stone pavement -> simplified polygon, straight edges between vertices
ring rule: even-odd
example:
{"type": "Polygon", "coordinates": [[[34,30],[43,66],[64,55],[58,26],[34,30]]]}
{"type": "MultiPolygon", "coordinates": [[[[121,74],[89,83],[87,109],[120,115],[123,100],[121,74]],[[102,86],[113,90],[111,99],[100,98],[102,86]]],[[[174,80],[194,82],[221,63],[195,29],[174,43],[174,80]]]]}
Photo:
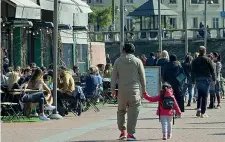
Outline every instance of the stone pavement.
{"type": "MultiPolygon", "coordinates": [[[[101,108],[101,110],[98,114],[92,111],[85,113],[80,117],[69,116],[62,120],[54,120],[46,122],[24,123],[5,123],[1,124],[1,137],[2,142],[65,142],[106,142],[110,142],[119,141],[115,139],[117,139],[120,133],[117,128],[116,121],[116,112],[117,108],[113,105],[107,105],[107,107],[101,108]]],[[[196,104],[192,104],[192,107],[188,107],[183,114],[181,119],[175,119],[175,124],[173,130],[173,138],[166,141],[177,142],[189,142],[193,141],[204,142],[215,142],[213,141],[221,142],[225,141],[225,102],[223,99],[222,107],[223,108],[219,109],[208,110],[207,114],[211,117],[207,118],[197,118],[195,115],[196,110],[195,109],[196,104]]],[[[149,141],[158,142],[162,141],[161,126],[158,120],[158,116],[155,115],[156,111],[157,104],[153,104],[143,103],[139,117],[135,136],[137,137],[139,141],[149,141]]]]}

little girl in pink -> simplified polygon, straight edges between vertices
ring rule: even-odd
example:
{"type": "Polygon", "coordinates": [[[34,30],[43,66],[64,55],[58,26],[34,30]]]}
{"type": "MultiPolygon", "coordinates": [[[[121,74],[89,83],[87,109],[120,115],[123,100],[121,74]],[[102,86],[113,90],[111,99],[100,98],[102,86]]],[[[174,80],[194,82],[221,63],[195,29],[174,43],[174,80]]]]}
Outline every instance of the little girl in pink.
{"type": "Polygon", "coordinates": [[[176,114],[181,115],[181,112],[176,100],[173,94],[173,90],[169,84],[164,84],[162,88],[162,90],[158,96],[152,97],[150,96],[146,93],[143,94],[145,99],[149,101],[150,102],[159,102],[159,106],[157,111],[157,115],[159,115],[162,126],[163,140],[170,139],[172,136],[172,122],[174,114],[174,109],[176,112],[176,114]],[[171,97],[174,103],[174,105],[172,109],[165,108],[163,105],[163,98],[165,97],[171,97]]]}

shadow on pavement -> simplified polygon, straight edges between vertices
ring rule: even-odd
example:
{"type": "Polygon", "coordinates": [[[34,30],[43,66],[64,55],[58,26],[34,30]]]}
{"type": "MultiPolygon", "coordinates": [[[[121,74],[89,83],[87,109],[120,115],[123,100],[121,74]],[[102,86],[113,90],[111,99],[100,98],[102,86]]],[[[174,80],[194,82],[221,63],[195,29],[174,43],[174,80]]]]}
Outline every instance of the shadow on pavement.
{"type": "Polygon", "coordinates": [[[216,134],[212,134],[210,135],[215,135],[220,136],[225,135],[225,133],[214,133],[216,134]]]}
{"type": "MultiPolygon", "coordinates": [[[[72,142],[120,142],[124,140],[88,140],[86,141],[69,141],[72,142]]],[[[138,141],[157,141],[162,139],[137,139],[139,140],[135,140],[138,141]]]]}
{"type": "Polygon", "coordinates": [[[187,110],[196,110],[196,108],[185,108],[185,112],[187,110]]]}
{"type": "MultiPolygon", "coordinates": [[[[158,118],[138,118],[138,122],[140,120],[151,120],[160,119],[158,118]]],[[[118,120],[116,119],[106,119],[109,120],[118,120]]],[[[127,122],[127,119],[126,120],[127,122]]]]}
{"type": "Polygon", "coordinates": [[[88,140],[86,141],[70,141],[73,142],[120,142],[120,140],[88,140]]]}
{"type": "Polygon", "coordinates": [[[187,123],[190,124],[218,124],[225,123],[225,122],[207,122],[203,123],[187,123]]]}
{"type": "MultiPolygon", "coordinates": [[[[184,128],[174,128],[172,129],[177,129],[177,130],[181,129],[182,130],[186,130],[184,129],[188,130],[191,129],[189,130],[196,129],[200,130],[203,129],[222,129],[222,130],[225,128],[219,127],[221,128],[217,127],[213,127],[215,128],[209,127],[193,127],[187,128],[188,127],[184,128]]],[[[138,129],[152,129],[154,130],[159,129],[163,129],[161,128],[157,127],[159,128],[135,128],[138,129]]]]}
{"type": "Polygon", "coordinates": [[[160,118],[138,118],[138,120],[153,120],[158,119],[160,118]]]}

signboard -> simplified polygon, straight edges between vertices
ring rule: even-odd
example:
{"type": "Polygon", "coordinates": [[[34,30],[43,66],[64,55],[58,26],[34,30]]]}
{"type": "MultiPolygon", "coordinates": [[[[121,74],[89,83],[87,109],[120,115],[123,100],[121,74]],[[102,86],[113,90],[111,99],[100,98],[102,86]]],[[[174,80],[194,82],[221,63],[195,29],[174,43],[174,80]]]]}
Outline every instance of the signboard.
{"type": "Polygon", "coordinates": [[[221,11],[220,14],[221,18],[225,18],[225,11],[221,11]]]}
{"type": "Polygon", "coordinates": [[[146,66],[145,68],[146,84],[146,89],[147,93],[151,96],[157,96],[159,93],[161,89],[161,67],[155,66],[146,66]]]}

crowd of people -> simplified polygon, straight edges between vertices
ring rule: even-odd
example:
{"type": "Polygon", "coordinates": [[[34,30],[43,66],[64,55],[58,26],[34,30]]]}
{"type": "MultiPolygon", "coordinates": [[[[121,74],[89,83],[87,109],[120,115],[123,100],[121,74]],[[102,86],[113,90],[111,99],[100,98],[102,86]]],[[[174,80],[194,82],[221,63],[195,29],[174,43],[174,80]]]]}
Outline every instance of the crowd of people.
{"type": "Polygon", "coordinates": [[[66,108],[64,108],[62,100],[65,99],[72,100],[72,107],[76,109],[76,104],[77,86],[82,86],[82,92],[86,98],[97,95],[96,103],[103,99],[99,92],[103,91],[103,83],[105,79],[111,83],[112,98],[117,96],[118,107],[117,118],[118,127],[121,132],[120,139],[128,138],[127,140],[136,141],[134,135],[142,97],[151,102],[160,102],[157,113],[160,117],[163,131],[163,140],[172,138],[172,127],[173,109],[176,110],[175,117],[180,119],[181,113],[185,111],[185,102],[187,107],[191,106],[193,102],[197,102],[197,109],[196,116],[202,118],[209,117],[206,113],[207,107],[207,99],[210,94],[210,101],[208,109],[221,108],[221,99],[225,97],[224,91],[225,80],[222,75],[222,67],[220,54],[216,52],[212,53],[206,54],[206,49],[203,45],[199,48],[199,52],[193,54],[187,53],[182,61],[179,61],[176,55],[171,55],[165,50],[152,53],[147,57],[143,54],[139,57],[135,57],[135,45],[126,42],[122,55],[115,61],[113,67],[109,55],[106,56],[106,65],[102,64],[91,66],[86,74],[80,74],[79,67],[75,65],[71,71],[62,65],[58,69],[57,108],[53,104],[53,66],[49,65],[48,71],[46,67],[38,67],[33,63],[23,69],[17,66],[14,71],[10,66],[7,58],[4,59],[3,71],[1,73],[1,86],[6,86],[7,90],[22,89],[21,96],[17,97],[13,100],[20,104],[23,109],[27,110],[27,115],[38,116],[42,120],[51,120],[45,115],[45,111],[58,109],[59,114],[63,116],[68,114],[66,108]],[[154,98],[149,95],[157,95],[146,93],[146,82],[144,66],[161,66],[161,73],[162,91],[154,98]],[[39,90],[38,92],[26,94],[26,89],[39,90]],[[127,111],[128,118],[127,129],[125,125],[125,115],[127,111]],[[38,107],[34,104],[39,103],[38,107]],[[116,89],[119,90],[117,94],[116,89]],[[168,102],[166,103],[165,98],[168,102]]]}
{"type": "MultiPolygon", "coordinates": [[[[4,59],[3,69],[1,72],[1,92],[13,91],[13,90],[17,89],[21,90],[21,95],[14,97],[13,101],[20,104],[21,108],[24,110],[26,115],[39,117],[42,120],[50,120],[45,114],[45,110],[47,111],[57,109],[53,105],[53,67],[51,64],[48,69],[45,66],[39,67],[34,63],[32,63],[28,66],[24,68],[19,67],[19,66],[14,69],[10,66],[7,58],[4,59]],[[29,93],[30,94],[25,93],[27,89],[36,90],[40,91],[29,93]]],[[[68,114],[68,112],[64,106],[62,100],[66,99],[71,100],[72,107],[76,107],[76,98],[78,91],[82,93],[84,99],[89,96],[96,95],[96,90],[101,91],[103,90],[103,78],[111,78],[112,66],[113,64],[109,63],[105,66],[104,64],[100,64],[96,66],[90,66],[88,73],[83,74],[79,72],[79,67],[75,65],[72,70],[65,68],[67,67],[61,66],[58,68],[57,103],[58,104],[57,108],[60,115],[64,116],[68,114]],[[82,90],[75,89],[79,86],[82,86],[82,90]],[[80,84],[84,84],[83,86],[80,84]]],[[[1,97],[2,101],[10,100],[13,98],[7,97],[1,97]]],[[[97,101],[102,98],[100,93],[97,101]]],[[[110,60],[107,62],[111,62],[110,60]]]]}
{"type": "MultiPolygon", "coordinates": [[[[210,94],[210,102],[208,108],[211,109],[215,108],[218,109],[221,107],[221,98],[224,98],[224,87],[225,83],[221,73],[222,69],[221,59],[219,53],[212,53],[206,54],[206,49],[204,46],[200,46],[199,51],[193,54],[187,53],[182,61],[178,61],[177,56],[172,54],[171,56],[166,50],[162,51],[157,51],[156,54],[152,53],[147,57],[143,54],[139,57],[135,57],[135,46],[130,43],[126,43],[123,49],[122,55],[115,61],[112,74],[111,90],[115,90],[115,83],[118,82],[118,104],[117,121],[118,127],[121,132],[119,139],[123,140],[125,138],[129,141],[136,141],[134,134],[140,107],[141,95],[150,102],[159,102],[157,113],[162,124],[163,140],[170,139],[172,136],[172,125],[173,115],[177,118],[181,118],[181,113],[185,111],[185,101],[187,100],[187,107],[191,106],[192,102],[197,102],[197,108],[196,116],[202,118],[209,117],[206,113],[207,107],[207,99],[210,94]],[[146,91],[146,81],[144,69],[144,66],[161,66],[161,74],[162,90],[158,94],[148,94],[146,91]],[[127,128],[125,125],[125,114],[128,113],[127,124],[127,128]],[[172,113],[174,109],[176,113],[172,113]],[[157,95],[156,97],[150,97],[153,96],[157,95]]],[[[113,96],[115,96],[115,92],[113,92],[113,96]]]]}
{"type": "Polygon", "coordinates": [[[149,54],[151,55],[147,58],[143,53],[140,58],[144,65],[145,66],[160,66],[161,68],[161,76],[162,82],[168,82],[171,84],[176,95],[175,96],[182,112],[184,112],[184,102],[188,101],[187,102],[187,108],[189,105],[190,107],[192,102],[197,102],[195,101],[199,98],[198,97],[197,85],[194,85],[193,78],[197,77],[205,77],[204,74],[211,80],[213,80],[211,78],[215,76],[215,78],[214,82],[210,83],[210,103],[208,108],[212,109],[213,108],[221,108],[220,99],[224,98],[225,94],[224,93],[225,84],[224,79],[222,75],[222,66],[220,56],[220,54],[216,52],[205,55],[207,53],[204,53],[204,58],[206,55],[208,60],[209,58],[209,64],[206,66],[213,66],[213,73],[209,75],[208,67],[203,68],[199,68],[205,65],[199,61],[201,63],[197,63],[196,68],[193,63],[194,60],[198,60],[199,57],[203,56],[201,52],[201,50],[197,52],[192,55],[191,53],[187,53],[185,56],[183,61],[178,61],[176,55],[170,55],[170,57],[168,53],[165,49],[162,53],[159,51],[156,52],[156,54],[152,53],[149,54]],[[183,74],[186,78],[184,81],[180,82],[175,79],[179,74],[183,74]],[[215,106],[215,101],[217,101],[217,103],[215,106]],[[206,73],[203,72],[205,71],[206,73]],[[200,72],[199,74],[197,73],[200,72]]]}

